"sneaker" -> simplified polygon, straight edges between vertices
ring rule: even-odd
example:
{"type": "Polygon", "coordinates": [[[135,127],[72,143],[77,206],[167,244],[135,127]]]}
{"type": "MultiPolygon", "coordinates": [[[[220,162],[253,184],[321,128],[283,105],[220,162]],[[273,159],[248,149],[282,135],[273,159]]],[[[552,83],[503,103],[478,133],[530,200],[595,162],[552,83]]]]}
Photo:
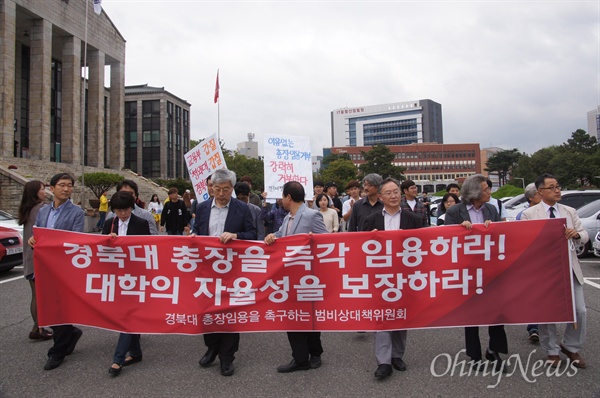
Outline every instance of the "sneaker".
{"type": "Polygon", "coordinates": [[[529,340],[532,342],[537,342],[539,341],[539,337],[538,330],[536,329],[532,329],[529,333],[529,340]]]}

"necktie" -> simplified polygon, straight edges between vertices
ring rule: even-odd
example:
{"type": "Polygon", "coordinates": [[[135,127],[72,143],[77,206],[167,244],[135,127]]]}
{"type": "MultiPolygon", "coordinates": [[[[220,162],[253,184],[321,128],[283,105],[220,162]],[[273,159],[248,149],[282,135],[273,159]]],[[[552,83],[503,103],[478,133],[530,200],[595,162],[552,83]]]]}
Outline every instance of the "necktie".
{"type": "Polygon", "coordinates": [[[556,218],[555,214],[554,213],[555,209],[552,207],[549,208],[550,214],[550,218],[556,218]]]}

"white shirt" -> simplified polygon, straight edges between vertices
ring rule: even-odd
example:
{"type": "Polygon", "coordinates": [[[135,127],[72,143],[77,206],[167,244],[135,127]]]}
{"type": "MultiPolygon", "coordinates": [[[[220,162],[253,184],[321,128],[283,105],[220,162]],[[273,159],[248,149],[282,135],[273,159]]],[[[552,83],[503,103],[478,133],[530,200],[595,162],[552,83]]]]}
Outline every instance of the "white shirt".
{"type": "Polygon", "coordinates": [[[123,221],[119,219],[118,234],[119,236],[126,235],[127,235],[127,232],[128,224],[130,220],[130,218],[129,218],[125,221],[123,221]]]}
{"type": "Polygon", "coordinates": [[[384,215],[384,220],[385,230],[399,230],[400,228],[401,210],[399,209],[396,213],[392,214],[388,213],[384,208],[382,211],[383,217],[384,215]]]}

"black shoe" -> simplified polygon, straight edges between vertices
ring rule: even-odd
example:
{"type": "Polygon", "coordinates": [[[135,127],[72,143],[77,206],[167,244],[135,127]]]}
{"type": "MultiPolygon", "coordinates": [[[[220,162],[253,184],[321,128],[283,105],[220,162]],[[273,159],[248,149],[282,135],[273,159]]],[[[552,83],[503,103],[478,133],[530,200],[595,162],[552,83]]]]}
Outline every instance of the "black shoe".
{"type": "Polygon", "coordinates": [[[234,367],[233,363],[229,362],[231,363],[221,363],[221,375],[226,376],[230,376],[234,374],[234,367]]]}
{"type": "Polygon", "coordinates": [[[309,365],[311,369],[316,369],[320,367],[322,365],[321,358],[320,356],[311,356],[310,358],[309,365]]]}
{"type": "Polygon", "coordinates": [[[141,355],[137,357],[131,356],[131,359],[126,359],[123,364],[122,366],[128,366],[142,361],[142,355],[141,355]]]}
{"type": "Polygon", "coordinates": [[[83,333],[81,329],[74,327],[73,332],[72,330],[71,340],[67,349],[66,354],[67,355],[71,355],[73,352],[79,339],[80,339],[83,333]]]}
{"type": "Polygon", "coordinates": [[[486,351],[485,358],[487,359],[497,372],[501,372],[505,373],[507,370],[503,360],[501,358],[497,352],[489,350],[486,351]]]}
{"type": "Polygon", "coordinates": [[[400,358],[392,358],[392,364],[393,368],[399,371],[406,371],[407,369],[406,365],[402,359],[400,358]]]}
{"type": "Polygon", "coordinates": [[[108,373],[113,376],[115,376],[115,377],[119,375],[122,369],[122,365],[117,364],[118,366],[118,368],[110,367],[108,373]]]}
{"type": "Polygon", "coordinates": [[[218,355],[218,351],[215,349],[209,348],[203,357],[199,360],[199,365],[203,367],[207,367],[211,365],[215,360],[218,355]]]}
{"type": "Polygon", "coordinates": [[[486,369],[486,365],[481,359],[475,360],[472,359],[470,362],[472,362],[471,369],[475,372],[483,371],[486,369]]]}
{"type": "Polygon", "coordinates": [[[392,365],[386,364],[382,364],[380,365],[379,365],[374,374],[375,378],[379,379],[383,379],[391,375],[393,371],[392,369],[392,365]]]}
{"type": "Polygon", "coordinates": [[[532,329],[529,333],[529,340],[533,342],[538,342],[539,340],[539,334],[537,329],[532,329]]]}
{"type": "Polygon", "coordinates": [[[63,358],[56,358],[50,357],[44,366],[44,370],[50,370],[54,369],[58,367],[62,364],[63,360],[63,358]]]}
{"type": "Polygon", "coordinates": [[[311,368],[309,363],[301,365],[298,365],[294,359],[287,365],[282,365],[277,368],[278,373],[288,373],[303,370],[308,370],[311,368]]]}

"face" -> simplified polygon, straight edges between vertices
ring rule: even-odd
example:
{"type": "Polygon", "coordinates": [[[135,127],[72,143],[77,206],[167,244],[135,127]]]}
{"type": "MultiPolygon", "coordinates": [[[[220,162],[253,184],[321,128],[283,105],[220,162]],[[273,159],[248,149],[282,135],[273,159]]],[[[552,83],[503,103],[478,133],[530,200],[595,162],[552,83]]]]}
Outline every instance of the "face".
{"type": "Polygon", "coordinates": [[[237,199],[243,202],[248,203],[249,199],[249,196],[244,194],[240,194],[236,195],[237,199]]]}
{"type": "Polygon", "coordinates": [[[180,199],[177,198],[179,197],[178,193],[171,193],[173,194],[169,194],[169,198],[171,202],[176,202],[180,199]]]}
{"type": "Polygon", "coordinates": [[[363,188],[365,191],[367,196],[371,196],[379,194],[378,193],[378,187],[370,184],[366,182],[363,184],[363,188]]]}
{"type": "Polygon", "coordinates": [[[409,200],[414,200],[418,194],[418,189],[416,185],[414,185],[404,190],[404,193],[408,201],[409,200]]]}
{"type": "Polygon", "coordinates": [[[483,202],[487,202],[490,200],[491,194],[491,190],[487,184],[485,181],[481,183],[482,194],[480,199],[482,203],[483,202]]]}
{"type": "Polygon", "coordinates": [[[561,200],[561,188],[557,180],[553,178],[545,178],[543,186],[538,188],[538,192],[542,200],[549,205],[553,205],[561,200]]]}
{"type": "Polygon", "coordinates": [[[207,182],[207,190],[210,197],[213,197],[214,195],[213,190],[213,186],[212,179],[208,179],[207,182]]]}
{"type": "Polygon", "coordinates": [[[45,186],[43,185],[41,185],[40,189],[37,194],[37,197],[42,201],[44,201],[46,197],[45,192],[45,186]]]}
{"type": "Polygon", "coordinates": [[[213,182],[213,189],[214,197],[218,204],[223,205],[223,206],[228,204],[231,198],[233,191],[233,187],[230,181],[226,181],[228,182],[218,184],[213,182]]]}
{"type": "Polygon", "coordinates": [[[454,187],[449,190],[449,193],[452,193],[458,196],[460,195],[460,190],[458,188],[454,187]]]}
{"type": "Polygon", "coordinates": [[[137,199],[135,192],[133,188],[127,185],[125,185],[119,190],[122,191],[131,193],[135,200],[136,199],[137,199]]]}
{"type": "Polygon", "coordinates": [[[115,214],[116,214],[121,221],[127,221],[130,217],[133,209],[132,208],[128,208],[126,209],[114,209],[115,214]]]}
{"type": "Polygon", "coordinates": [[[355,198],[359,196],[360,189],[357,187],[352,187],[348,189],[348,195],[353,198],[355,198]]]}
{"type": "MultiPolygon", "coordinates": [[[[291,197],[289,194],[286,196],[282,196],[282,205],[285,210],[290,211],[291,207],[292,199],[291,201],[291,197]]],[[[311,208],[312,206],[312,202],[310,206],[311,208]]]]}
{"type": "Polygon", "coordinates": [[[282,207],[283,203],[283,200],[281,199],[277,199],[276,202],[278,207],[282,207]]]}
{"type": "Polygon", "coordinates": [[[70,179],[62,179],[57,182],[55,186],[51,186],[51,190],[54,196],[55,200],[61,203],[65,202],[70,198],[73,191],[73,184],[70,179]]]}
{"type": "Polygon", "coordinates": [[[323,186],[316,185],[318,186],[314,186],[314,193],[315,195],[319,195],[319,194],[323,193],[323,186]]]}
{"type": "Polygon", "coordinates": [[[401,196],[401,192],[399,186],[393,182],[389,182],[382,186],[381,192],[379,195],[380,200],[382,201],[385,207],[391,208],[395,208],[400,206],[401,196]]]}
{"type": "Polygon", "coordinates": [[[445,208],[446,210],[456,204],[456,202],[453,197],[449,196],[445,202],[444,203],[445,208]]]}
{"type": "Polygon", "coordinates": [[[530,199],[530,206],[533,206],[539,204],[542,200],[541,196],[538,191],[536,191],[534,196],[530,199]]]}
{"type": "Polygon", "coordinates": [[[326,197],[322,197],[318,204],[320,208],[327,208],[329,203],[328,198],[326,197]]]}
{"type": "Polygon", "coordinates": [[[332,196],[330,197],[337,195],[337,187],[333,186],[327,189],[327,195],[332,196]]]}

